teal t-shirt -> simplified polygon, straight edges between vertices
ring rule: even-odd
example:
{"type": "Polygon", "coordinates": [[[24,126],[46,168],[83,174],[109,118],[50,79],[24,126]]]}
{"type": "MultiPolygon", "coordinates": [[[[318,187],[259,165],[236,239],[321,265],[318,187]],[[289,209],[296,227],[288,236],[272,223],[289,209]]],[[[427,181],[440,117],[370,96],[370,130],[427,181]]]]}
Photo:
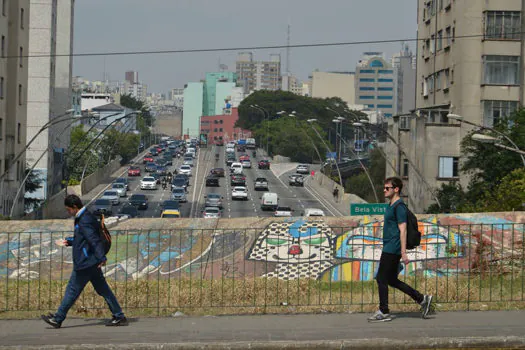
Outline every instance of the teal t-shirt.
{"type": "Polygon", "coordinates": [[[383,236],[383,252],[394,254],[401,255],[400,231],[397,223],[407,223],[407,210],[405,205],[399,204],[404,202],[400,199],[387,207],[384,217],[383,236]],[[396,212],[394,215],[394,206],[396,212]]]}

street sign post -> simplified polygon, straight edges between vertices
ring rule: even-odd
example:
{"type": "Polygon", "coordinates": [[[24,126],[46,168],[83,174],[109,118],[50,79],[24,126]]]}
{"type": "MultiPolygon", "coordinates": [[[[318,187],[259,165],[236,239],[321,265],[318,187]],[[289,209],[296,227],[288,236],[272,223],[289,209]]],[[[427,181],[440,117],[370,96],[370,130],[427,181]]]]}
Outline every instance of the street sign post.
{"type": "Polygon", "coordinates": [[[350,204],[350,216],[373,215],[384,215],[388,204],[384,203],[366,203],[362,204],[350,204]]]}

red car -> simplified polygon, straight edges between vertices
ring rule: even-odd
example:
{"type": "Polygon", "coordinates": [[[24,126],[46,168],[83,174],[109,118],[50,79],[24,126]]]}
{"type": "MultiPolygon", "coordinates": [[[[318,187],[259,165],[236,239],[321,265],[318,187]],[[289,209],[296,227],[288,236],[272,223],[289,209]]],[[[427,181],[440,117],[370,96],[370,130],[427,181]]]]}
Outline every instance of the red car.
{"type": "Polygon", "coordinates": [[[164,150],[159,146],[156,146],[157,152],[160,153],[164,150]]]}
{"type": "Polygon", "coordinates": [[[149,155],[145,155],[147,156],[144,156],[143,161],[144,165],[145,164],[149,162],[154,162],[153,156],[149,155]]]}
{"type": "Polygon", "coordinates": [[[128,170],[128,176],[141,176],[141,169],[137,166],[130,166],[128,170]]]}
{"type": "Polygon", "coordinates": [[[239,161],[241,162],[243,162],[241,161],[248,160],[249,162],[250,158],[248,155],[243,155],[239,157],[239,161]]]}
{"type": "Polygon", "coordinates": [[[258,169],[270,169],[270,162],[267,160],[260,160],[258,163],[258,169]]]}

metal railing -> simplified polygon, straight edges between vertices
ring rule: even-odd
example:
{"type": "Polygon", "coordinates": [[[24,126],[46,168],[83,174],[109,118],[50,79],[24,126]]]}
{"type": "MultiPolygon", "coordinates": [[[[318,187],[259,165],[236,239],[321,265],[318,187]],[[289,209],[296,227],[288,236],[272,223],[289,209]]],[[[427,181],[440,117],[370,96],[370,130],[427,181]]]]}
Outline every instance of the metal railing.
{"type": "MultiPolygon", "coordinates": [[[[128,313],[144,315],[165,315],[177,310],[195,314],[213,314],[334,311],[370,311],[378,306],[377,288],[374,278],[382,248],[382,227],[380,223],[372,223],[356,227],[331,227],[322,222],[287,221],[273,223],[262,229],[184,229],[151,231],[112,231],[113,243],[104,272],[121,305],[128,313]]],[[[464,310],[494,308],[525,308],[524,249],[525,225],[520,223],[496,224],[441,225],[430,223],[419,223],[423,234],[421,246],[409,252],[410,263],[400,272],[400,278],[422,292],[435,294],[439,310],[464,310]]],[[[54,240],[70,235],[71,232],[18,232],[0,234],[0,316],[34,311],[55,310],[63,295],[72,266],[72,250],[54,245],[54,240]]],[[[76,304],[76,313],[96,314],[107,307],[90,286],[83,293],[76,304]]],[[[403,311],[414,309],[413,301],[398,291],[393,291],[389,301],[403,311]]]]}

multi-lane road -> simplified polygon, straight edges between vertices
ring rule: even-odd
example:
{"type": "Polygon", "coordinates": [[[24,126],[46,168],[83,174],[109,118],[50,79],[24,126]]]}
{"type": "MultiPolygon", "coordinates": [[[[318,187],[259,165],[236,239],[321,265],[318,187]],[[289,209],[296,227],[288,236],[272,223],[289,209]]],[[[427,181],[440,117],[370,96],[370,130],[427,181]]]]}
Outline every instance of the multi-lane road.
{"type": "MultiPolygon", "coordinates": [[[[286,206],[294,209],[293,216],[301,216],[305,208],[315,208],[322,209],[329,216],[340,216],[344,215],[327,200],[320,196],[315,189],[309,186],[310,179],[307,178],[305,187],[288,186],[288,175],[296,172],[292,170],[284,173],[277,177],[272,170],[257,169],[257,161],[263,157],[258,154],[256,158],[251,157],[252,152],[248,150],[252,163],[252,168],[244,169],[243,172],[246,177],[246,187],[248,191],[248,201],[231,200],[230,173],[226,164],[225,147],[210,146],[209,148],[200,149],[194,162],[187,195],[188,202],[179,204],[182,217],[201,217],[205,201],[205,196],[209,193],[219,193],[223,198],[222,218],[252,217],[269,217],[274,215],[274,211],[263,211],[260,206],[261,197],[264,191],[254,191],[255,178],[262,177],[268,179],[269,191],[278,194],[280,206],[286,206]],[[220,187],[205,187],[205,179],[212,168],[225,168],[225,177],[219,179],[220,187]],[[214,159],[216,152],[220,155],[219,160],[214,159]]],[[[112,208],[115,214],[133,193],[142,193],[148,197],[149,205],[148,210],[140,210],[140,217],[160,217],[162,210],[161,203],[171,197],[171,189],[169,185],[165,190],[159,185],[157,190],[140,190],[140,180],[146,175],[143,164],[138,164],[141,168],[141,177],[128,177],[130,190],[125,198],[121,198],[121,204],[112,208]]],[[[179,168],[183,161],[182,157],[173,159],[173,165],[168,167],[171,172],[179,168]]],[[[236,155],[238,160],[240,155],[238,151],[236,155]]],[[[123,175],[127,177],[127,172],[123,175]]]]}

